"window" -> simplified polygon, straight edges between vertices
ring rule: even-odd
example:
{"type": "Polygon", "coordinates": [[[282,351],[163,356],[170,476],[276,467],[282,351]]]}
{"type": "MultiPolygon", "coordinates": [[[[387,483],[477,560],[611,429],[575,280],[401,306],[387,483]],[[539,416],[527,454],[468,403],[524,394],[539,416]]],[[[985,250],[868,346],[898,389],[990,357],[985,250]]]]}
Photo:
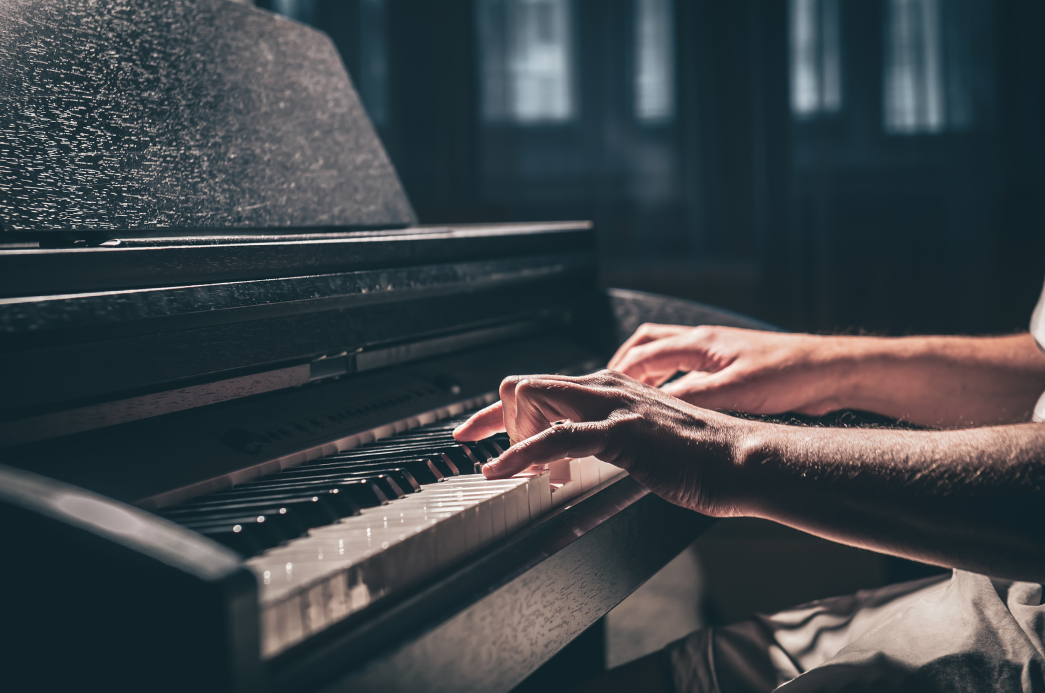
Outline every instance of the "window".
{"type": "Polygon", "coordinates": [[[794,116],[804,118],[840,112],[842,104],[842,91],[839,0],[791,0],[789,8],[790,37],[791,109],[794,116]]]}
{"type": "Polygon", "coordinates": [[[974,120],[973,93],[978,78],[981,83],[984,60],[979,56],[985,24],[984,3],[971,0],[889,0],[885,17],[884,128],[890,134],[927,134],[963,130],[972,126],[974,120]]]}
{"type": "Polygon", "coordinates": [[[943,76],[940,13],[937,0],[889,0],[886,20],[886,50],[884,106],[886,131],[897,133],[939,132],[944,126],[943,76]]]}
{"type": "Polygon", "coordinates": [[[477,7],[481,64],[483,117],[490,122],[512,122],[524,124],[566,122],[574,117],[575,109],[571,20],[571,8],[568,0],[480,0],[477,7]]]}
{"type": "Polygon", "coordinates": [[[635,0],[635,52],[634,99],[636,119],[649,123],[659,123],[671,120],[675,112],[673,0],[635,0]]]}

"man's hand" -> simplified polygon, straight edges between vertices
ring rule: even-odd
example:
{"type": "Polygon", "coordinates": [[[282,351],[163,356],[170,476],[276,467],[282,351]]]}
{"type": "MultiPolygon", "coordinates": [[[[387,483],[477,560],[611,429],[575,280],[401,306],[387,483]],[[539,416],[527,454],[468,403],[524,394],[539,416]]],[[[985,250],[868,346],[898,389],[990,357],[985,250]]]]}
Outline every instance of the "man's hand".
{"type": "Polygon", "coordinates": [[[618,373],[607,371],[579,378],[547,375],[508,378],[501,385],[502,401],[478,413],[453,433],[458,440],[477,440],[506,429],[514,445],[482,470],[488,478],[503,478],[536,464],[591,455],[627,470],[634,479],[668,501],[714,516],[753,516],[773,520],[834,541],[932,563],[1021,580],[1045,581],[1045,540],[1039,530],[1045,521],[1041,494],[1045,484],[1045,423],[997,426],[954,431],[925,431],[797,427],[739,419],[696,407],[618,373]]]}
{"type": "Polygon", "coordinates": [[[898,338],[789,334],[713,326],[687,327],[647,324],[639,328],[610,361],[609,367],[651,385],[660,385],[681,370],[687,375],[664,386],[665,391],[701,407],[769,415],[789,411],[819,415],[842,408],[870,411],[930,427],[958,428],[1028,421],[1036,400],[1045,388],[1045,358],[1028,334],[994,337],[910,337],[898,338]]]}
{"type": "Polygon", "coordinates": [[[506,429],[513,444],[498,460],[487,464],[482,471],[489,478],[506,478],[531,466],[564,459],[592,456],[627,470],[635,479],[654,492],[672,502],[714,516],[740,515],[739,500],[734,494],[737,461],[736,446],[745,431],[767,425],[702,410],[619,373],[604,371],[589,376],[577,377],[542,375],[506,378],[500,388],[501,401],[481,411],[453,433],[457,440],[479,440],[506,429]]]}
{"type": "Polygon", "coordinates": [[[802,334],[779,333],[715,326],[685,327],[644,323],[618,350],[607,367],[650,385],[659,386],[680,371],[687,375],[664,386],[663,390],[692,404],[712,409],[741,411],[758,414],[772,414],[792,411],[818,416],[844,406],[838,399],[851,368],[846,352],[834,338],[802,334]]]}

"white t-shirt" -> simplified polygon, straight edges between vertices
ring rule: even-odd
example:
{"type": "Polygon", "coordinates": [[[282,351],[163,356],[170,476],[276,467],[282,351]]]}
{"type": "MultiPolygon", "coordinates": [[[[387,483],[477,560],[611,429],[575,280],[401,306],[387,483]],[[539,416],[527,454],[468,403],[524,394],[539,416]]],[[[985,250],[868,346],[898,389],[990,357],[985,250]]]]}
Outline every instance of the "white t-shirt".
{"type": "MultiPolygon", "coordinates": [[[[1043,287],[1043,291],[1032,313],[1030,324],[1030,332],[1040,349],[1045,353],[1045,287],[1043,287]]],[[[1038,422],[1045,421],[1045,392],[1036,403],[1033,414],[1033,421],[1038,422]]]]}

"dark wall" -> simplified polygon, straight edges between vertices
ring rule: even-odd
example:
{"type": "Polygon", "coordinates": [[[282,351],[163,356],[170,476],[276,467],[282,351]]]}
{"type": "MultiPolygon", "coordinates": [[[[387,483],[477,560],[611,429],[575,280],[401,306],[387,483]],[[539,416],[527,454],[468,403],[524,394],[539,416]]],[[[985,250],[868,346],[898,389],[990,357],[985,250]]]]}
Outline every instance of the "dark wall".
{"type": "Polygon", "coordinates": [[[388,63],[379,129],[423,223],[592,218],[601,232],[604,282],[709,301],[798,330],[863,329],[884,333],[1008,331],[1024,327],[1045,275],[1045,7],[1039,0],[947,0],[972,18],[948,30],[968,47],[964,69],[975,88],[974,120],[963,127],[922,134],[890,134],[883,128],[883,88],[888,8],[886,0],[839,0],[843,105],[829,117],[795,118],[789,100],[789,14],[782,0],[674,0],[674,118],[654,126],[638,122],[633,114],[634,0],[574,0],[571,5],[576,114],[569,122],[530,124],[486,122],[482,116],[481,56],[475,0],[320,0],[293,4],[303,18],[332,34],[367,103],[375,102],[365,75],[377,39],[388,63]],[[382,23],[363,21],[364,7],[381,9],[382,23]]]}

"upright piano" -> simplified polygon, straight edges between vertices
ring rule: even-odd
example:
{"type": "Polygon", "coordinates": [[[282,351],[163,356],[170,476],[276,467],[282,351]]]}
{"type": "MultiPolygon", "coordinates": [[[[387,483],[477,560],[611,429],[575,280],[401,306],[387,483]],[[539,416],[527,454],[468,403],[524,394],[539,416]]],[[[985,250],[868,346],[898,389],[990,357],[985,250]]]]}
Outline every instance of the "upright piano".
{"type": "Polygon", "coordinates": [[[597,369],[641,321],[753,325],[744,318],[689,302],[599,287],[595,230],[585,222],[421,226],[327,36],[246,4],[214,0],[10,0],[0,5],[0,484],[2,628],[0,675],[4,690],[101,689],[224,691],[511,691],[697,537],[710,521],[655,497],[618,470],[593,458],[553,463],[548,470],[494,483],[476,471],[508,444],[502,437],[458,445],[450,433],[471,412],[493,401],[503,376],[531,372],[582,373],[597,369]]]}

